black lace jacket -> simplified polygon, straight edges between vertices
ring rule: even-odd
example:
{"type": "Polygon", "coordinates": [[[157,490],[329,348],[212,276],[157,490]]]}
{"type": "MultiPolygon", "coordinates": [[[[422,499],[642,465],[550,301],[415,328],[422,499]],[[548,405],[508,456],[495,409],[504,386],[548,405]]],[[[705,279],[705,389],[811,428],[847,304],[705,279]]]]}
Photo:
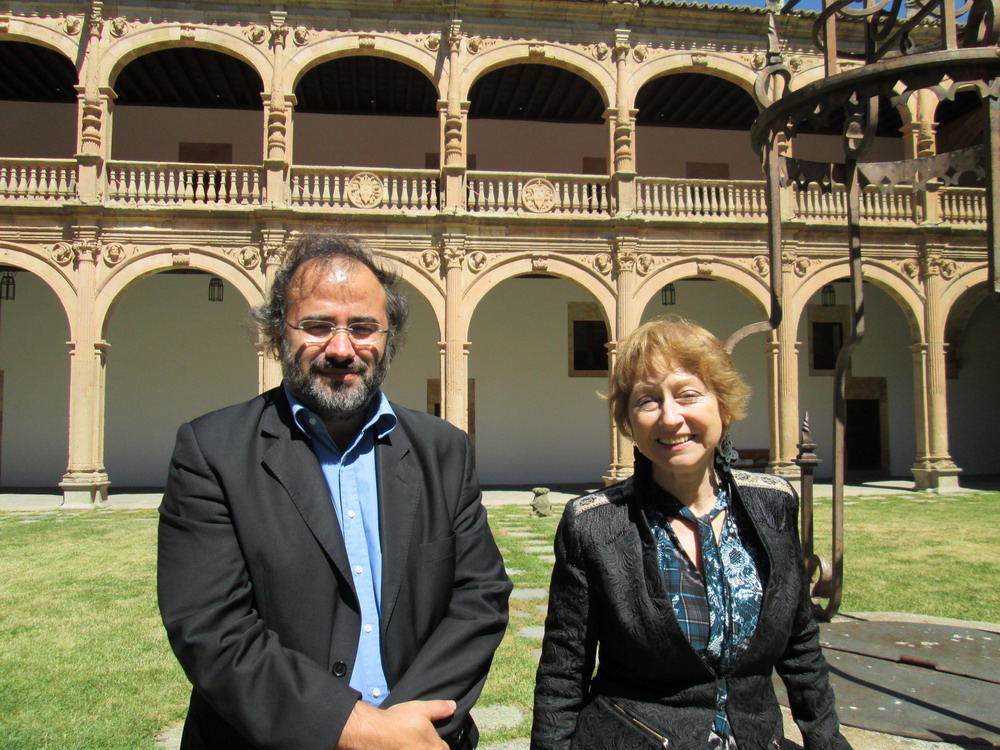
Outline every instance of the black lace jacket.
{"type": "Polygon", "coordinates": [[[849,750],[850,746],[841,735],[828,673],[810,603],[797,533],[797,494],[783,478],[734,470],[733,518],[756,538],[765,554],[760,571],[765,587],[759,625],[740,662],[729,674],[718,678],[692,648],[680,628],[656,562],[655,545],[633,477],[608,489],[568,502],[558,530],[543,649],[537,675],[531,747],[535,750],[667,747],[673,749],[705,750],[715,710],[716,679],[727,680],[729,717],[739,750],[777,748],[783,735],[782,720],[771,680],[773,669],[781,676],[789,693],[793,715],[804,736],[806,750],[849,750]]]}

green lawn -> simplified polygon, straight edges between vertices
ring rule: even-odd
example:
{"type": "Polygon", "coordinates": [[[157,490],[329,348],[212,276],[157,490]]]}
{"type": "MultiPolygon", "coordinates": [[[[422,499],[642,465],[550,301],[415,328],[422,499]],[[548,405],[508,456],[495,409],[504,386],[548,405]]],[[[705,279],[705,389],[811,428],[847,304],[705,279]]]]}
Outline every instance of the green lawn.
{"type": "MultiPolygon", "coordinates": [[[[0,513],[0,748],[7,750],[152,748],[157,731],[183,720],[188,686],[168,647],[156,612],[154,582],[155,518],[154,511],[100,511],[80,512],[0,513]]],[[[1000,524],[1000,492],[949,496],[913,495],[847,500],[845,587],[842,611],[901,611],[1000,622],[1000,596],[994,583],[1000,579],[1000,563],[995,558],[995,530],[1000,524]]],[[[509,633],[498,651],[480,706],[505,705],[523,708],[526,718],[518,728],[484,734],[484,744],[527,736],[538,640],[518,636],[520,629],[544,624],[540,600],[512,600],[509,633]]],[[[558,518],[531,519],[525,506],[491,507],[490,519],[509,568],[523,572],[512,577],[519,587],[546,588],[551,565],[523,548],[540,542],[515,535],[520,527],[541,533],[543,545],[553,534],[558,518]]],[[[829,500],[816,506],[817,536],[829,518],[829,500]]],[[[826,552],[829,543],[820,539],[816,550],[826,552]]]]}

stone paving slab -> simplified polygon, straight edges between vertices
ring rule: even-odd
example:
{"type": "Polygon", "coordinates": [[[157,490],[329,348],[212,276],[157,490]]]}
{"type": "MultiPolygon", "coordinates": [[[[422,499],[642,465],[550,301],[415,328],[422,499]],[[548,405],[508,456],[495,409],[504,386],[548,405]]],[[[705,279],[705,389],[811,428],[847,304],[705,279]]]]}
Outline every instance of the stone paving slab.
{"type": "Polygon", "coordinates": [[[511,599],[523,600],[532,599],[547,598],[548,594],[544,588],[521,588],[515,587],[510,596],[511,599]]]}
{"type": "Polygon", "coordinates": [[[489,731],[495,731],[503,729],[512,729],[518,727],[526,716],[526,712],[516,707],[511,706],[499,705],[481,707],[477,705],[472,709],[471,714],[481,733],[489,731]]]}

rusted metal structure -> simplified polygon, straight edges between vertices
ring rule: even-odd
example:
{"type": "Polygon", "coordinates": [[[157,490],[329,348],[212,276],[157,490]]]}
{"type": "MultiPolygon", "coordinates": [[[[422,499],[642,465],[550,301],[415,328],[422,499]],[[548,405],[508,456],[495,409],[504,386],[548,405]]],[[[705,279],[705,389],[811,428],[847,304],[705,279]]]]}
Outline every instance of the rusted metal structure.
{"type": "MultiPolygon", "coordinates": [[[[839,183],[846,190],[852,329],[837,358],[834,381],[832,554],[828,559],[812,550],[812,498],[804,499],[803,517],[809,521],[807,563],[814,575],[813,596],[829,599],[825,607],[817,602],[817,615],[829,620],[839,608],[843,579],[843,492],[845,475],[846,377],[852,354],[862,340],[865,327],[862,260],[861,193],[870,184],[888,193],[902,185],[919,192],[956,184],[963,174],[973,172],[986,186],[988,275],[994,293],[1000,292],[1000,49],[1000,22],[996,0],[970,0],[958,8],[952,0],[909,0],[904,18],[902,0],[858,3],[854,0],[826,0],[814,27],[814,41],[825,57],[825,78],[795,90],[788,90],[792,75],[783,58],[774,20],[780,9],[774,5],[770,23],[768,60],[757,81],[754,93],[761,110],[750,135],[766,171],[769,226],[769,254],[771,269],[780,268],[782,252],[782,194],[790,185],[804,191],[813,183],[826,193],[839,183]],[[894,162],[864,161],[875,139],[880,97],[899,107],[915,95],[931,92],[939,101],[953,100],[960,90],[977,91],[982,105],[984,143],[970,148],[894,162]],[[789,147],[804,123],[825,129],[842,122],[843,163],[821,163],[792,158],[789,147]],[[851,42],[839,43],[837,21],[850,23],[851,42]],[[841,61],[853,61],[851,69],[840,71],[841,61]]],[[[782,322],[782,273],[772,273],[770,319],[741,328],[726,342],[729,350],[751,333],[774,331],[782,322]]],[[[799,0],[790,0],[779,12],[790,11],[799,0]]]]}

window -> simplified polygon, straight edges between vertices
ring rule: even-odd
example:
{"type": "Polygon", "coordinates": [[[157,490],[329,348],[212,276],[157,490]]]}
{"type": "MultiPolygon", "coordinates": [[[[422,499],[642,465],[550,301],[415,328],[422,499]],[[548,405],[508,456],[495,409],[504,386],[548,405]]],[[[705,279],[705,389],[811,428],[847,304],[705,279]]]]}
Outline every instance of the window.
{"type": "Polygon", "coordinates": [[[845,305],[809,305],[807,309],[809,356],[809,375],[834,375],[837,358],[846,340],[849,329],[849,308],[845,305]]]}
{"type": "Polygon", "coordinates": [[[608,351],[606,345],[609,338],[607,326],[595,303],[570,302],[568,319],[569,335],[569,377],[603,377],[608,375],[608,351]]]}

